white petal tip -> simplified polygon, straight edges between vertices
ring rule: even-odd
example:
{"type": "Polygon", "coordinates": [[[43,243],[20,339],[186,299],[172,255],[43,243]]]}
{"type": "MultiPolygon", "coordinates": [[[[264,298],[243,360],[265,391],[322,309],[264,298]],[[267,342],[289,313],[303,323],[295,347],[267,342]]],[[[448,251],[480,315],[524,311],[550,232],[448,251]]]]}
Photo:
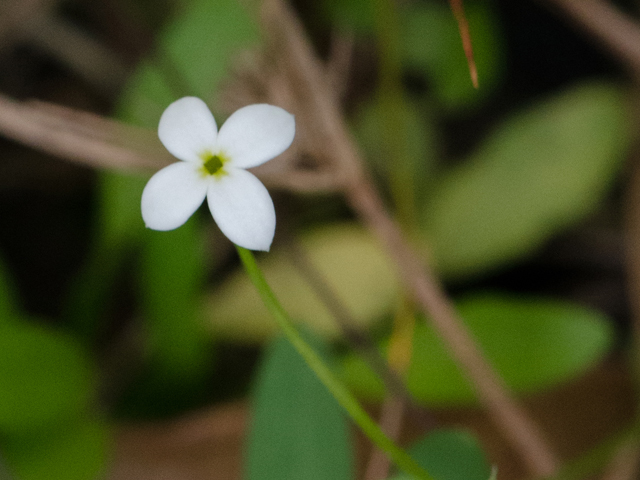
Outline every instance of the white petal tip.
{"type": "Polygon", "coordinates": [[[254,251],[260,251],[269,252],[272,244],[273,237],[267,241],[269,242],[262,241],[264,242],[257,241],[243,242],[241,244],[237,242],[233,242],[238,246],[254,251]]]}

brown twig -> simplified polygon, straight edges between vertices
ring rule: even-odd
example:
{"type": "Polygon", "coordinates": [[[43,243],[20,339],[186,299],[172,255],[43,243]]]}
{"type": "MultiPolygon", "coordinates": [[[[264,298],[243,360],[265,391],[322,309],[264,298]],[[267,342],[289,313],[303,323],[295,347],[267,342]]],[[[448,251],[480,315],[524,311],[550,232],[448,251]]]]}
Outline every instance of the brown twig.
{"type": "MultiPolygon", "coordinates": [[[[400,397],[390,396],[385,399],[380,415],[380,426],[387,436],[395,440],[399,438],[401,431],[403,418],[407,405],[406,401],[400,397]]],[[[381,450],[374,447],[372,453],[371,457],[365,471],[364,480],[383,480],[388,478],[391,464],[387,455],[381,450]]]]}
{"type": "Polygon", "coordinates": [[[262,13],[266,31],[277,46],[282,59],[287,65],[305,110],[313,113],[313,130],[316,139],[332,158],[338,168],[347,200],[366,225],[373,231],[397,265],[403,282],[418,304],[431,320],[474,386],[479,397],[499,427],[534,475],[549,476],[557,470],[558,461],[536,426],[512,397],[501,379],[492,369],[457,315],[441,288],[406,241],[395,221],[391,218],[363,168],[361,157],[349,135],[337,104],[328,90],[321,66],[307,40],[298,19],[281,0],[264,0],[262,13]]]}
{"type": "Polygon", "coordinates": [[[640,444],[637,438],[632,439],[623,443],[617,450],[611,462],[600,479],[602,480],[633,480],[637,478],[637,474],[640,468],[640,444]]]}
{"type": "Polygon", "coordinates": [[[477,67],[475,62],[472,43],[471,36],[467,19],[464,9],[462,0],[449,0],[450,6],[453,12],[457,22],[459,31],[468,65],[470,75],[474,88],[479,88],[477,67]]]}
{"type": "Polygon", "coordinates": [[[153,132],[133,127],[92,114],[40,102],[18,102],[0,94],[0,132],[7,137],[51,154],[93,167],[117,169],[127,171],[154,171],[171,162],[171,156],[162,147],[153,132]]]}
{"type": "Polygon", "coordinates": [[[353,55],[354,39],[352,35],[334,33],[331,39],[331,49],[327,66],[327,81],[330,85],[330,89],[335,93],[336,101],[342,101],[348,86],[348,79],[353,55]]]}
{"type": "Polygon", "coordinates": [[[617,57],[627,66],[636,77],[640,77],[640,26],[630,17],[605,0],[543,0],[547,3],[558,8],[571,18],[578,26],[600,41],[617,57]]]}

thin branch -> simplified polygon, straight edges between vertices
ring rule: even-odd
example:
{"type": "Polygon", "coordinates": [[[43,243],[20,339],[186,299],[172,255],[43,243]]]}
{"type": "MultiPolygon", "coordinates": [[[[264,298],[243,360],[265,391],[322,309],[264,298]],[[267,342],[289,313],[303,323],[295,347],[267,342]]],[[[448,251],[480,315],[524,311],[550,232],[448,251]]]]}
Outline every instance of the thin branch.
{"type": "Polygon", "coordinates": [[[335,95],[337,101],[342,101],[348,88],[348,81],[351,64],[353,57],[354,43],[354,39],[353,35],[347,35],[339,33],[334,33],[331,38],[331,47],[327,69],[327,81],[335,95]]]}
{"type": "Polygon", "coordinates": [[[463,44],[463,48],[467,61],[471,79],[475,89],[479,88],[477,67],[475,62],[471,36],[467,19],[464,9],[462,0],[449,0],[450,6],[453,12],[457,22],[460,35],[463,44]]]}
{"type": "Polygon", "coordinates": [[[355,145],[350,137],[339,108],[323,79],[323,71],[308,42],[297,18],[281,0],[264,0],[263,5],[263,19],[266,31],[275,42],[282,59],[289,67],[293,84],[298,88],[300,101],[304,103],[303,109],[314,114],[314,135],[331,155],[338,167],[347,200],[363,221],[376,235],[398,267],[401,279],[420,307],[427,315],[476,389],[478,396],[503,433],[534,475],[551,476],[557,469],[558,461],[539,430],[512,396],[502,380],[491,368],[431,273],[422,266],[422,261],[405,240],[396,222],[391,218],[363,168],[363,163],[355,145]]]}
{"type": "Polygon", "coordinates": [[[155,132],[129,125],[94,114],[70,108],[39,101],[19,102],[0,94],[0,134],[14,140],[52,155],[84,165],[89,167],[150,174],[174,161],[173,157],[162,147],[155,132]]]}
{"type": "Polygon", "coordinates": [[[640,77],[640,27],[636,21],[605,0],[542,0],[547,3],[558,8],[573,20],[576,24],[601,42],[630,69],[635,76],[640,77]]]}
{"type": "MultiPolygon", "coordinates": [[[[387,357],[390,368],[402,378],[406,378],[413,354],[413,343],[415,328],[415,306],[407,299],[403,299],[395,314],[393,330],[389,342],[387,357]]],[[[393,439],[399,441],[402,430],[404,414],[410,404],[406,399],[396,397],[391,393],[387,393],[380,415],[379,421],[385,433],[393,439]]],[[[389,477],[390,462],[383,452],[374,447],[365,472],[365,480],[383,480],[389,477]]],[[[431,423],[435,423],[433,418],[431,423]]]]}
{"type": "Polygon", "coordinates": [[[640,466],[640,444],[638,438],[634,438],[629,441],[622,444],[618,449],[614,456],[612,461],[602,476],[600,480],[632,480],[637,479],[640,466]]]}
{"type": "MultiPolygon", "coordinates": [[[[400,397],[390,396],[385,399],[380,415],[380,419],[381,428],[387,436],[397,442],[400,436],[402,428],[402,421],[407,405],[406,401],[400,397]]],[[[382,450],[374,447],[372,453],[371,457],[367,465],[364,477],[365,480],[386,480],[389,476],[389,471],[391,464],[390,460],[382,450]]]]}
{"type": "Polygon", "coordinates": [[[92,114],[71,109],[38,102],[27,103],[14,101],[7,97],[0,95],[0,133],[7,137],[56,156],[97,168],[109,168],[127,171],[154,171],[170,163],[171,157],[162,147],[154,133],[147,130],[133,127],[92,114]]]}

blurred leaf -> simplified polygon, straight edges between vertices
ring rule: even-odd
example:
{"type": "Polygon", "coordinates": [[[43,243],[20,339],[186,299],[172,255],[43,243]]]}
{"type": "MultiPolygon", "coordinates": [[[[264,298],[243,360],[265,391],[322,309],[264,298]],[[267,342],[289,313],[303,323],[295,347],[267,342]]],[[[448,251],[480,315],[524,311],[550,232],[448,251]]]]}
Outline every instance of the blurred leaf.
{"type": "Polygon", "coordinates": [[[59,425],[56,429],[25,437],[3,437],[1,452],[9,467],[15,474],[15,479],[26,480],[92,480],[101,477],[101,473],[106,465],[109,433],[105,425],[94,420],[83,419],[83,421],[70,425],[59,425]]]}
{"type": "MultiPolygon", "coordinates": [[[[346,420],[339,406],[292,346],[283,338],[278,338],[268,346],[258,375],[253,403],[252,424],[248,440],[246,459],[246,479],[251,480],[349,480],[353,475],[351,444],[346,420]]],[[[317,350],[322,345],[312,342],[317,350]]]]}
{"type": "MultiPolygon", "coordinates": [[[[310,261],[352,313],[360,328],[366,328],[389,312],[396,297],[398,285],[393,268],[373,237],[362,229],[352,224],[339,224],[310,231],[301,237],[300,241],[310,261]]],[[[253,342],[262,340],[278,331],[276,325],[244,271],[237,271],[208,296],[205,306],[205,313],[215,333],[236,340],[253,342]]],[[[321,335],[332,337],[340,336],[340,332],[332,316],[288,258],[288,254],[285,247],[260,259],[259,263],[270,285],[292,318],[303,321],[321,335]]]]}
{"type": "MultiPolygon", "coordinates": [[[[410,165],[401,167],[412,177],[417,196],[428,190],[433,179],[432,174],[438,158],[438,140],[433,118],[429,118],[424,112],[420,112],[415,104],[406,103],[406,107],[399,110],[403,114],[404,138],[407,144],[406,157],[412,161],[410,165]]],[[[392,157],[389,145],[385,143],[384,124],[385,106],[377,99],[365,105],[360,111],[356,117],[354,128],[356,137],[363,149],[367,159],[373,163],[377,171],[388,179],[394,174],[393,169],[400,168],[388,161],[392,157]]]]}
{"type": "Polygon", "coordinates": [[[209,102],[215,96],[220,83],[227,75],[233,59],[240,51],[257,46],[259,39],[258,29],[254,17],[244,3],[237,0],[193,0],[165,31],[159,41],[158,54],[138,69],[122,99],[121,117],[150,128],[156,128],[160,116],[169,103],[183,96],[196,95],[209,102]]]}
{"type": "Polygon", "coordinates": [[[533,251],[554,234],[585,217],[598,205],[618,172],[625,152],[630,142],[621,93],[616,87],[604,84],[589,84],[573,88],[559,96],[538,104],[511,118],[497,129],[473,156],[442,179],[423,209],[424,229],[436,268],[447,278],[471,276],[507,263],[533,251]]]}
{"type": "MultiPolygon", "coordinates": [[[[480,89],[473,88],[463,47],[455,17],[447,3],[429,0],[398,5],[402,35],[400,39],[404,67],[425,74],[439,103],[448,110],[457,110],[471,106],[487,96],[497,84],[503,72],[503,52],[499,25],[490,1],[480,0],[465,3],[465,11],[469,24],[475,59],[478,69],[480,89]]],[[[327,15],[338,28],[355,32],[361,35],[375,35],[375,13],[371,0],[325,0],[323,4],[327,15]]]]}
{"type": "MultiPolygon", "coordinates": [[[[485,295],[472,296],[458,303],[458,311],[489,360],[512,390],[522,393],[538,391],[575,377],[588,369],[603,357],[610,348],[613,338],[611,323],[604,315],[586,308],[562,302],[532,298],[511,298],[505,295],[485,295]]],[[[408,387],[419,401],[432,406],[472,403],[475,397],[472,389],[450,356],[447,349],[433,329],[420,322],[415,327],[413,356],[407,379],[408,387]]],[[[354,355],[345,357],[343,374],[346,380],[358,392],[365,397],[380,399],[383,394],[382,385],[361,359],[354,355]]]]}
{"type": "Polygon", "coordinates": [[[0,325],[0,429],[3,433],[35,428],[86,412],[94,387],[94,375],[85,352],[72,338],[59,332],[25,322],[16,323],[8,325],[0,325]]]}
{"type": "Polygon", "coordinates": [[[142,191],[146,183],[146,179],[139,177],[113,172],[103,172],[100,177],[99,184],[101,192],[100,205],[100,229],[101,240],[106,245],[117,243],[137,243],[143,234],[144,226],[140,211],[140,204],[142,191]]]}
{"type": "Polygon", "coordinates": [[[151,354],[179,379],[189,372],[195,366],[202,366],[203,360],[209,364],[209,341],[205,333],[205,326],[197,304],[204,280],[203,249],[203,238],[198,235],[200,225],[192,218],[181,228],[168,232],[149,232],[149,238],[143,248],[141,259],[141,292],[144,312],[149,324],[151,354]]]}
{"type": "Polygon", "coordinates": [[[323,0],[322,5],[327,15],[338,28],[348,31],[352,31],[362,34],[370,34],[374,32],[375,28],[375,14],[372,0],[323,0]]]}
{"type": "MultiPolygon", "coordinates": [[[[465,430],[455,429],[438,429],[431,432],[411,446],[409,450],[410,455],[437,480],[488,480],[491,473],[491,468],[480,444],[473,434],[465,430]]],[[[402,473],[389,480],[412,480],[412,476],[402,473]]]]}
{"type": "Polygon", "coordinates": [[[479,1],[465,2],[465,11],[469,25],[475,60],[477,65],[480,88],[476,90],[473,86],[469,74],[469,70],[456,20],[447,3],[441,2],[426,1],[412,4],[400,10],[403,28],[402,44],[405,66],[424,72],[431,83],[435,95],[443,107],[453,110],[469,106],[486,97],[496,85],[503,70],[502,47],[500,37],[500,29],[489,1],[479,1]]]}

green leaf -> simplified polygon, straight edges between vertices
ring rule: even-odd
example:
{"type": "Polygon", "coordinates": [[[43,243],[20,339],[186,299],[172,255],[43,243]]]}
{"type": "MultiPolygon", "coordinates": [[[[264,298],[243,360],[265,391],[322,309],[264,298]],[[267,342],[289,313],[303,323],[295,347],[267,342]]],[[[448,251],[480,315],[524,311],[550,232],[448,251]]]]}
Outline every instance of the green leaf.
{"type": "Polygon", "coordinates": [[[140,200],[146,181],[144,177],[114,172],[103,172],[100,177],[99,184],[101,194],[99,210],[101,240],[105,245],[122,244],[137,244],[144,232],[144,225],[140,211],[140,200]]]}
{"type": "MultiPolygon", "coordinates": [[[[284,338],[278,338],[268,346],[258,374],[253,403],[252,424],[249,436],[246,457],[246,479],[251,480],[347,480],[353,477],[352,453],[347,423],[340,407],[316,377],[293,347],[284,338]]],[[[323,345],[313,342],[317,349],[323,345]]]]}
{"type": "MultiPolygon", "coordinates": [[[[539,391],[580,375],[597,362],[609,351],[614,335],[610,320],[598,312],[568,303],[538,298],[515,298],[504,295],[478,294],[457,303],[458,311],[487,358],[511,389],[520,393],[539,391]]],[[[414,334],[413,355],[407,378],[408,387],[418,401],[431,406],[445,406],[473,403],[475,398],[472,388],[457,366],[434,329],[419,321],[414,334]]],[[[382,385],[361,359],[353,354],[345,358],[343,373],[346,381],[364,397],[380,399],[383,393],[382,385]]]]}
{"type": "Polygon", "coordinates": [[[86,411],[94,389],[94,374],[85,352],[72,338],[59,332],[41,327],[25,322],[16,323],[8,325],[0,325],[0,432],[12,432],[39,427],[66,418],[75,416],[86,411]]]}
{"type": "Polygon", "coordinates": [[[487,96],[497,84],[503,71],[502,48],[500,34],[500,29],[490,2],[486,1],[465,2],[465,11],[469,26],[480,86],[477,90],[473,87],[457,24],[453,14],[447,3],[441,2],[426,1],[412,4],[400,11],[402,28],[402,47],[405,66],[425,73],[440,104],[447,109],[456,110],[470,106],[487,96]]]}
{"type": "Polygon", "coordinates": [[[348,31],[353,31],[360,34],[368,34],[373,33],[375,26],[375,14],[373,6],[375,4],[370,0],[323,0],[322,5],[326,14],[338,28],[348,31]]]}
{"type": "MultiPolygon", "coordinates": [[[[425,74],[440,105],[448,110],[455,111],[472,106],[488,96],[498,83],[504,70],[503,50],[500,27],[490,1],[477,0],[473,2],[465,2],[465,11],[468,21],[479,77],[480,89],[473,88],[456,20],[447,3],[428,0],[419,2],[408,2],[397,7],[400,21],[400,43],[404,69],[425,74]]],[[[327,16],[338,28],[362,35],[375,35],[375,9],[371,0],[325,0],[322,4],[327,16]]]]}
{"type": "MultiPolygon", "coordinates": [[[[375,240],[369,233],[352,224],[337,224],[332,226],[315,229],[302,236],[301,244],[310,261],[341,300],[349,309],[360,328],[366,328],[390,312],[399,288],[393,268],[375,240]]],[[[204,311],[215,333],[239,341],[257,342],[275,334],[277,327],[252,284],[242,270],[233,274],[205,300],[204,311]]],[[[286,246],[260,259],[259,264],[269,284],[292,318],[303,321],[317,333],[334,338],[341,335],[334,318],[291,262],[286,246]]]]}
{"type": "Polygon", "coordinates": [[[508,263],[534,251],[553,235],[582,219],[596,208],[619,171],[622,160],[630,142],[622,95],[619,89],[607,84],[592,83],[573,88],[510,118],[495,131],[472,157],[446,175],[437,186],[423,209],[424,229],[431,257],[438,271],[448,279],[472,276],[508,263]]]}
{"type": "Polygon", "coordinates": [[[0,452],[8,467],[19,480],[89,480],[99,478],[106,465],[109,440],[109,431],[103,423],[90,419],[84,419],[76,423],[60,425],[55,429],[39,432],[35,435],[12,437],[3,437],[0,452]]]}
{"type": "MultiPolygon", "coordinates": [[[[457,429],[441,429],[432,431],[420,440],[413,444],[409,450],[410,455],[424,468],[438,480],[488,480],[491,474],[491,468],[480,444],[473,434],[465,430],[457,429]]],[[[404,474],[395,475],[391,480],[410,480],[414,477],[404,474]]]]}
{"type": "Polygon", "coordinates": [[[195,366],[202,366],[203,356],[209,363],[209,342],[205,333],[205,325],[198,309],[198,301],[204,280],[203,250],[204,240],[198,233],[199,222],[192,218],[181,228],[168,232],[149,232],[149,238],[143,248],[141,258],[141,291],[143,308],[150,337],[150,354],[163,364],[166,369],[172,370],[177,378],[182,377],[195,366]]]}
{"type": "Polygon", "coordinates": [[[216,96],[221,81],[227,77],[233,59],[239,52],[257,46],[259,42],[258,29],[253,16],[244,3],[237,0],[193,0],[161,36],[158,48],[160,53],[141,66],[135,73],[129,86],[122,99],[121,116],[125,119],[150,128],[156,128],[160,116],[169,103],[183,96],[196,95],[208,102],[216,96]]]}
{"type": "Polygon", "coordinates": [[[402,116],[402,124],[405,130],[403,137],[407,145],[406,156],[410,161],[410,165],[398,166],[389,162],[393,152],[389,151],[390,145],[386,144],[384,119],[389,107],[378,98],[364,106],[356,116],[354,124],[355,135],[365,154],[366,159],[374,164],[376,169],[388,182],[394,174],[394,170],[401,168],[403,175],[408,175],[418,198],[424,200],[420,194],[429,190],[433,179],[433,172],[438,158],[439,148],[434,119],[418,109],[415,104],[407,102],[397,110],[402,116]]]}

